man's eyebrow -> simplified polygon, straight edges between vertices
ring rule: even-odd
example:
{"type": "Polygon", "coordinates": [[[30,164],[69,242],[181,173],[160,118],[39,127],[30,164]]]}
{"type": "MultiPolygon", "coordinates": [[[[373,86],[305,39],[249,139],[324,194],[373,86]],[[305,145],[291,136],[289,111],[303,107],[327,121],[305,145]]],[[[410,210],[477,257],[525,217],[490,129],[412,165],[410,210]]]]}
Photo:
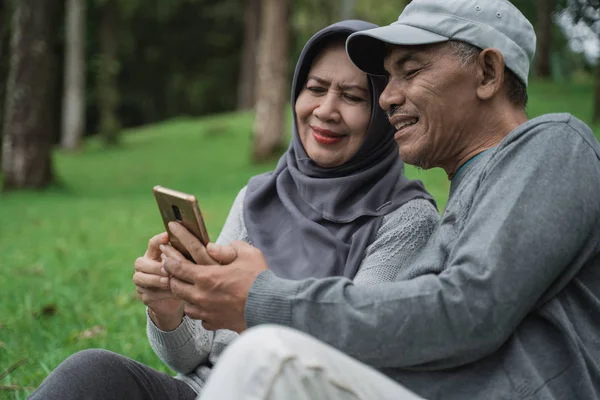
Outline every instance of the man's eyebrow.
{"type": "Polygon", "coordinates": [[[416,61],[420,58],[416,52],[409,52],[404,55],[399,59],[395,62],[396,65],[401,66],[406,63],[410,61],[416,61]]]}
{"type": "MultiPolygon", "coordinates": [[[[369,90],[363,87],[363,86],[351,84],[341,84],[337,86],[342,90],[348,91],[353,89],[361,91],[368,95],[369,91],[369,90]]],[[[321,84],[325,85],[329,85],[332,83],[331,82],[318,76],[310,75],[307,80],[314,80],[321,84]]]]}
{"type": "MultiPolygon", "coordinates": [[[[420,61],[421,57],[421,51],[417,50],[410,50],[401,55],[397,60],[393,61],[393,66],[396,66],[401,67],[406,63],[410,61],[420,61]]],[[[390,57],[392,53],[390,48],[387,52],[386,57],[390,57]]]]}

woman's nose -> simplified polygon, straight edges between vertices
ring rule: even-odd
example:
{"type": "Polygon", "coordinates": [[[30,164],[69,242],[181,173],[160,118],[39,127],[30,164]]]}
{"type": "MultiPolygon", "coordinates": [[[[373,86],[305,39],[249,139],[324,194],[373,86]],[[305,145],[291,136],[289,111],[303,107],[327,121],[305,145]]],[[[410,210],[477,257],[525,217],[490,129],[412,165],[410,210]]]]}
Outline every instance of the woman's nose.
{"type": "Polygon", "coordinates": [[[340,118],[340,114],[338,106],[337,96],[333,93],[329,93],[320,99],[322,100],[314,110],[313,113],[316,117],[323,121],[338,121],[340,118]]]}

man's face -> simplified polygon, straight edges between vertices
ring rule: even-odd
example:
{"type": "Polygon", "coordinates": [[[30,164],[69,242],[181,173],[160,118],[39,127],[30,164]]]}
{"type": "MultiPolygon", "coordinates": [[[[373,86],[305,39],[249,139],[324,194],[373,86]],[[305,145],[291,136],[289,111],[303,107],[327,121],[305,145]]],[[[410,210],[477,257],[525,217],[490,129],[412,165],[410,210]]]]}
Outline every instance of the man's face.
{"type": "Polygon", "coordinates": [[[463,67],[458,58],[454,55],[452,46],[448,43],[424,46],[395,46],[391,47],[384,61],[384,66],[389,75],[389,81],[379,100],[381,106],[388,114],[391,124],[396,127],[395,139],[398,143],[400,155],[405,162],[427,169],[438,166],[452,165],[468,144],[478,109],[476,69],[473,65],[463,67]]]}

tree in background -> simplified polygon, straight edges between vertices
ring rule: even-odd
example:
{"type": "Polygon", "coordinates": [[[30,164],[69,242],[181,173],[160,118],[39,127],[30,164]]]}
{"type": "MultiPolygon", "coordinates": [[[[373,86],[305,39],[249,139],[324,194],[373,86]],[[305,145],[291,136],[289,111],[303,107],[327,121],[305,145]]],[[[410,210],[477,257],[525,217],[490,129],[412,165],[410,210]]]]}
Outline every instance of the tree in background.
{"type": "Polygon", "coordinates": [[[3,190],[10,190],[24,188],[44,188],[52,182],[54,177],[51,154],[52,139],[54,134],[53,130],[56,125],[50,105],[54,97],[55,84],[53,79],[56,66],[56,61],[53,51],[55,34],[58,24],[60,0],[20,0],[16,2],[12,18],[10,53],[11,61],[7,80],[4,121],[3,128],[4,133],[2,167],[4,178],[3,190]]]}
{"type": "Polygon", "coordinates": [[[239,71],[239,76],[237,98],[237,110],[244,110],[254,108],[255,102],[256,88],[255,90],[257,57],[260,27],[260,0],[245,0],[244,19],[244,38],[241,61],[239,71]]]}
{"type": "Polygon", "coordinates": [[[3,116],[5,109],[5,94],[6,78],[8,71],[9,64],[8,61],[9,57],[10,19],[10,12],[9,8],[10,2],[7,0],[0,0],[0,161],[2,158],[2,154],[1,150],[2,146],[2,136],[3,132],[2,128],[3,124],[3,116]]]}
{"type": "Polygon", "coordinates": [[[119,126],[128,127],[151,123],[180,116],[197,116],[236,109],[239,68],[240,70],[244,26],[242,0],[115,0],[118,8],[117,28],[113,32],[116,45],[114,62],[106,62],[106,57],[102,57],[101,26],[105,21],[107,0],[88,1],[87,21],[88,27],[87,54],[90,61],[87,76],[89,92],[87,114],[87,132],[94,133],[102,131],[104,108],[100,106],[100,99],[115,99],[116,119],[119,126]],[[98,82],[106,79],[106,73],[114,73],[114,97],[102,91],[104,87],[98,82]]]}
{"type": "Polygon", "coordinates": [[[252,157],[254,161],[259,162],[266,161],[279,154],[285,145],[284,126],[288,89],[288,81],[289,13],[288,0],[262,0],[261,9],[261,33],[260,31],[256,90],[257,88],[256,116],[254,127],[254,137],[252,157]]]}
{"type": "Polygon", "coordinates": [[[101,0],[101,10],[100,21],[98,29],[99,51],[96,66],[96,80],[95,91],[97,103],[99,119],[99,132],[107,146],[113,146],[118,144],[118,136],[121,126],[118,116],[119,93],[117,79],[120,67],[117,55],[117,47],[119,31],[119,4],[118,0],[101,0]]]}
{"type": "Polygon", "coordinates": [[[536,3],[537,19],[535,27],[537,38],[537,46],[535,60],[535,66],[536,76],[542,78],[550,78],[552,73],[551,68],[552,34],[552,14],[555,10],[556,6],[555,0],[537,0],[536,3]]]}
{"type": "MultiPolygon", "coordinates": [[[[590,27],[600,39],[600,0],[570,0],[568,3],[567,10],[573,15],[575,24],[581,21],[590,27]]],[[[595,73],[595,87],[594,91],[595,95],[593,113],[592,117],[594,122],[600,122],[600,60],[596,60],[595,73]]]]}
{"type": "Polygon", "coordinates": [[[293,23],[295,30],[299,31],[297,46],[301,49],[309,38],[315,33],[321,29],[331,24],[340,20],[344,0],[332,0],[328,1],[316,0],[302,0],[294,3],[293,14],[293,23]]]}
{"type": "Polygon", "coordinates": [[[85,129],[85,57],[85,0],[67,0],[66,12],[64,82],[62,110],[61,145],[68,150],[75,150],[79,148],[85,129]]]}

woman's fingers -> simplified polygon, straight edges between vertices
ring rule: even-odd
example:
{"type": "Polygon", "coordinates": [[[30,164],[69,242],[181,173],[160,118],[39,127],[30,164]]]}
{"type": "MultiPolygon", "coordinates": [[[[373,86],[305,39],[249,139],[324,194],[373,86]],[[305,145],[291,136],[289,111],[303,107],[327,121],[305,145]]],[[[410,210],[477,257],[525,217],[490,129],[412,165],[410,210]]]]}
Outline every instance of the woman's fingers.
{"type": "Polygon", "coordinates": [[[153,274],[149,274],[141,272],[136,271],[133,276],[133,280],[134,284],[138,287],[149,289],[154,289],[169,290],[169,278],[164,276],[153,274]]]}
{"type": "Polygon", "coordinates": [[[159,234],[152,237],[149,241],[148,247],[144,255],[145,258],[154,259],[152,260],[159,261],[160,257],[161,252],[160,251],[159,246],[168,243],[168,236],[167,232],[163,232],[159,234]]]}
{"type": "Polygon", "coordinates": [[[136,286],[136,291],[138,295],[142,302],[148,306],[152,306],[156,304],[156,302],[164,300],[170,300],[174,299],[173,295],[170,291],[166,290],[160,290],[144,288],[136,286]]]}
{"type": "Polygon", "coordinates": [[[166,290],[169,290],[169,275],[163,267],[163,262],[155,261],[146,257],[140,257],[134,262],[135,271],[133,277],[133,281],[136,286],[143,288],[166,290]]]}
{"type": "Polygon", "coordinates": [[[140,272],[144,273],[164,276],[168,276],[168,273],[162,268],[163,262],[161,261],[156,261],[152,259],[145,257],[139,257],[134,264],[134,268],[136,272],[140,272]]]}
{"type": "Polygon", "coordinates": [[[160,249],[162,253],[162,258],[164,261],[164,256],[175,259],[183,261],[187,260],[179,251],[170,245],[162,245],[161,244],[160,249]]]}

